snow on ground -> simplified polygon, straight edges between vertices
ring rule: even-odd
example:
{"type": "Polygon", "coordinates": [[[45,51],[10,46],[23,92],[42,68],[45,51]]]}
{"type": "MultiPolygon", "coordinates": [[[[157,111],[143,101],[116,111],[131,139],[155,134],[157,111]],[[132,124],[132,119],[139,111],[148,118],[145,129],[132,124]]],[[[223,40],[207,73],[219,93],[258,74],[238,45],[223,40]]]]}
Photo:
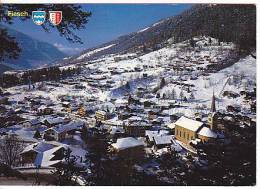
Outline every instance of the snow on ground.
{"type": "Polygon", "coordinates": [[[78,57],[77,60],[81,60],[82,59],[90,56],[98,52],[102,51],[111,47],[115,45],[116,44],[112,44],[101,48],[96,49],[92,51],[90,51],[78,57]]]}
{"type": "Polygon", "coordinates": [[[137,33],[140,33],[145,31],[149,29],[151,27],[147,27],[143,29],[138,31],[137,33]]]}
{"type": "MultiPolygon", "coordinates": [[[[178,81],[179,75],[176,75],[172,72],[167,73],[163,65],[168,65],[177,61],[178,62],[180,58],[191,57],[191,60],[196,61],[195,57],[209,57],[211,61],[216,61],[227,56],[230,49],[234,48],[234,45],[230,43],[223,43],[219,47],[216,40],[212,38],[212,45],[207,47],[201,47],[203,49],[199,52],[189,51],[181,51],[184,45],[188,43],[188,41],[168,46],[161,49],[133,59],[122,60],[118,62],[114,61],[112,56],[102,58],[103,63],[101,67],[103,69],[114,69],[124,72],[122,73],[111,76],[112,80],[118,84],[122,83],[126,83],[126,81],[134,81],[132,80],[140,77],[131,86],[142,83],[142,74],[145,73],[151,76],[161,76],[166,75],[178,81]],[[132,71],[136,68],[139,68],[143,71],[139,72],[132,71]]],[[[195,86],[192,90],[196,100],[195,101],[182,104],[186,107],[170,110],[170,114],[178,113],[191,116],[196,112],[198,108],[203,109],[203,108],[207,111],[210,106],[212,96],[214,90],[214,93],[217,98],[217,108],[224,110],[228,104],[241,104],[243,100],[243,97],[232,99],[230,99],[219,94],[222,90],[225,83],[230,76],[232,78],[234,74],[239,75],[243,74],[245,83],[255,81],[256,68],[255,59],[250,57],[246,57],[230,67],[208,76],[199,76],[197,80],[191,80],[189,79],[182,83],[191,84],[195,86]]],[[[170,84],[161,90],[161,94],[168,90],[169,91],[174,88],[177,95],[182,91],[188,99],[190,95],[179,86],[170,84]]],[[[226,84],[224,90],[232,91],[238,93],[242,89],[238,86],[226,84]]],[[[201,46],[209,40],[204,37],[203,39],[195,38],[199,46],[201,46]]],[[[195,65],[194,68],[199,67],[205,67],[211,62],[205,61],[203,65],[195,65]]],[[[120,93],[116,93],[112,90],[110,93],[115,97],[120,97],[120,93]]],[[[101,94],[103,100],[107,98],[103,97],[104,91],[101,94]]],[[[153,83],[154,79],[145,84],[153,83]]],[[[110,96],[108,92],[105,97],[110,96]]],[[[100,64],[98,64],[99,68],[100,64]]]]}

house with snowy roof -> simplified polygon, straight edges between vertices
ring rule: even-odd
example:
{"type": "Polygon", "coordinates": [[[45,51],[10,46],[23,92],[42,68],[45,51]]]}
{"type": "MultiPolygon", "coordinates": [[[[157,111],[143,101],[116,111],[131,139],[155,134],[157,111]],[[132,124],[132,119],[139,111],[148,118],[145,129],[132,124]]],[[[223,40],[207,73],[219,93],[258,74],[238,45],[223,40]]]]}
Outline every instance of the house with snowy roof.
{"type": "Polygon", "coordinates": [[[51,127],[55,126],[56,125],[61,124],[65,122],[64,118],[60,117],[47,117],[47,118],[43,120],[43,122],[46,126],[51,127]]]}
{"type": "Polygon", "coordinates": [[[108,113],[106,111],[98,110],[100,111],[96,111],[95,114],[96,119],[100,121],[104,121],[108,119],[108,113]]]}
{"type": "Polygon", "coordinates": [[[127,120],[129,121],[128,124],[125,124],[124,127],[125,130],[129,137],[130,136],[138,137],[143,136],[141,137],[145,136],[145,130],[147,130],[151,129],[152,125],[151,124],[144,121],[141,117],[133,116],[128,119],[132,118],[136,120],[134,121],[127,120]]]}
{"type": "Polygon", "coordinates": [[[41,126],[42,124],[39,119],[35,118],[36,119],[32,119],[25,121],[22,123],[25,128],[31,128],[34,127],[32,128],[37,128],[41,126]]]}
{"type": "Polygon", "coordinates": [[[60,145],[55,143],[47,142],[39,142],[27,146],[24,149],[21,153],[22,160],[22,164],[25,165],[29,165],[37,167],[53,167],[62,161],[63,157],[64,151],[67,147],[64,145],[60,145]]]}
{"type": "Polygon", "coordinates": [[[69,123],[64,125],[62,124],[60,124],[56,126],[49,128],[48,129],[44,131],[44,139],[50,141],[61,141],[65,139],[67,137],[72,137],[75,131],[79,130],[84,126],[84,122],[80,121],[73,121],[69,123]]]}
{"type": "Polygon", "coordinates": [[[125,157],[138,158],[143,156],[144,154],[144,143],[141,139],[137,139],[132,137],[127,137],[125,138],[121,138],[117,139],[116,143],[112,143],[111,145],[111,149],[110,149],[113,154],[118,156],[125,157]]]}
{"type": "Polygon", "coordinates": [[[169,146],[173,143],[174,139],[174,136],[172,135],[157,135],[153,137],[154,143],[154,147],[157,149],[163,148],[169,146]]]}
{"type": "Polygon", "coordinates": [[[48,107],[45,105],[41,105],[41,106],[37,108],[37,111],[38,115],[48,115],[53,113],[54,111],[54,109],[50,107],[48,107]]]}

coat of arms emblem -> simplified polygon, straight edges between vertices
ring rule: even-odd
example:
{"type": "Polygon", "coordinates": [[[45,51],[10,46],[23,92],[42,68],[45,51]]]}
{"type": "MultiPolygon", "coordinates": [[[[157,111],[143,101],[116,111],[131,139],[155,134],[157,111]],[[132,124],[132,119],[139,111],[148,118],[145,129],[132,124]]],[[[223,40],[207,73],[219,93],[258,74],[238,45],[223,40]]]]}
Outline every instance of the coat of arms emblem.
{"type": "Polygon", "coordinates": [[[54,25],[59,25],[61,23],[62,19],[62,11],[49,11],[49,21],[54,25]]]}
{"type": "Polygon", "coordinates": [[[34,23],[38,25],[42,25],[45,21],[46,13],[45,11],[33,11],[32,14],[32,19],[34,23]]]}

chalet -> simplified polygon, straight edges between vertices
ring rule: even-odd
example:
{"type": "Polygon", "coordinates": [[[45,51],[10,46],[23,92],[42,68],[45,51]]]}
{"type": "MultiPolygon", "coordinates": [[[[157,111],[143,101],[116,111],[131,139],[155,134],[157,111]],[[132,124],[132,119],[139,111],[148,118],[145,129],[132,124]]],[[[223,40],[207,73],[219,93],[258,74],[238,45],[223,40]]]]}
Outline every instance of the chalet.
{"type": "Polygon", "coordinates": [[[31,127],[36,128],[42,125],[42,123],[37,119],[32,119],[27,121],[26,121],[22,123],[25,128],[33,128],[31,127]]]}
{"type": "Polygon", "coordinates": [[[153,110],[149,110],[148,113],[148,119],[152,120],[157,118],[159,114],[160,110],[158,109],[151,109],[153,110]]]}
{"type": "Polygon", "coordinates": [[[44,106],[46,105],[42,105],[37,109],[37,113],[40,115],[49,115],[53,113],[54,111],[54,109],[50,107],[44,106]]]}
{"type": "Polygon", "coordinates": [[[224,91],[223,94],[224,98],[226,96],[230,98],[235,98],[239,97],[239,94],[232,91],[224,91]]]}
{"type": "Polygon", "coordinates": [[[139,100],[140,99],[137,99],[135,98],[130,95],[129,94],[128,101],[128,105],[133,104],[141,104],[139,100]]]}
{"type": "Polygon", "coordinates": [[[157,135],[153,137],[154,143],[155,150],[156,149],[158,149],[163,148],[169,146],[173,143],[174,137],[173,135],[157,135]]]}
{"type": "Polygon", "coordinates": [[[65,119],[61,117],[55,117],[57,118],[50,117],[45,119],[44,118],[43,122],[46,126],[51,127],[55,126],[56,125],[61,124],[65,122],[65,119]]]}
{"type": "Polygon", "coordinates": [[[120,111],[118,114],[119,119],[124,120],[130,118],[132,115],[127,112],[123,111],[120,111]]]}
{"type": "Polygon", "coordinates": [[[125,137],[125,129],[124,131],[123,127],[112,126],[110,132],[109,131],[110,136],[114,138],[114,139],[117,138],[125,137]]]}
{"type": "Polygon", "coordinates": [[[175,123],[169,123],[171,124],[167,124],[167,127],[173,132],[171,133],[175,133],[175,123]]]}
{"type": "Polygon", "coordinates": [[[150,130],[146,130],[145,133],[146,140],[148,144],[153,145],[154,143],[154,138],[155,136],[159,136],[168,135],[169,133],[169,131],[165,130],[160,130],[156,131],[150,130]]]}
{"type": "Polygon", "coordinates": [[[139,158],[144,156],[144,145],[143,141],[136,139],[132,137],[125,137],[127,138],[123,138],[117,139],[117,141],[116,143],[112,143],[111,148],[111,150],[115,155],[123,157],[139,158]]]}
{"type": "Polygon", "coordinates": [[[129,135],[127,136],[132,136],[136,137],[145,136],[145,130],[149,130],[151,129],[151,125],[145,122],[141,121],[137,121],[135,122],[129,123],[129,124],[124,126],[124,128],[126,132],[129,135]]]}
{"type": "Polygon", "coordinates": [[[69,108],[71,103],[67,101],[63,101],[62,103],[62,107],[69,108]]]}
{"type": "Polygon", "coordinates": [[[82,105],[80,105],[78,109],[78,110],[77,114],[81,116],[81,117],[85,117],[86,115],[86,111],[84,106],[82,105]]]}
{"type": "Polygon", "coordinates": [[[84,123],[80,121],[74,121],[64,125],[58,125],[54,127],[48,129],[44,131],[44,136],[45,140],[51,141],[55,140],[56,141],[61,141],[65,139],[66,138],[71,138],[73,133],[78,130],[81,130],[84,125],[84,123]]]}
{"type": "Polygon", "coordinates": [[[104,111],[103,111],[99,110],[101,111],[96,111],[95,115],[96,119],[100,121],[104,121],[108,119],[108,113],[104,111]]]}
{"type": "Polygon", "coordinates": [[[21,155],[22,163],[23,165],[28,164],[37,167],[45,168],[46,167],[54,167],[61,162],[64,157],[64,151],[66,148],[65,146],[53,143],[47,142],[39,142],[30,145],[24,148],[20,155],[21,155]]]}
{"type": "Polygon", "coordinates": [[[142,113],[144,109],[143,108],[142,106],[138,105],[131,104],[127,106],[127,109],[129,112],[142,113]]]}
{"type": "Polygon", "coordinates": [[[230,112],[240,112],[241,111],[241,107],[238,105],[228,105],[226,108],[227,111],[230,112]]]}

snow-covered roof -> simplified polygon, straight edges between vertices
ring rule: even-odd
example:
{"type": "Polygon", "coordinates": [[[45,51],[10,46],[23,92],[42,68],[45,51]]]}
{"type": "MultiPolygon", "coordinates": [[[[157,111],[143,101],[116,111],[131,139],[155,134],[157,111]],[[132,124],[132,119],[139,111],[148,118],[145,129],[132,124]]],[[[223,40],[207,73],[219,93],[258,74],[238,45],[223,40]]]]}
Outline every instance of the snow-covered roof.
{"type": "Polygon", "coordinates": [[[128,149],[126,148],[131,148],[139,146],[144,146],[144,143],[141,141],[132,137],[125,137],[127,138],[123,138],[117,139],[117,142],[112,144],[113,148],[114,148],[120,151],[121,150],[128,149]]]}
{"type": "Polygon", "coordinates": [[[208,127],[204,127],[197,133],[200,135],[205,136],[211,138],[217,138],[217,134],[209,128],[208,127]]]}
{"type": "Polygon", "coordinates": [[[183,116],[182,117],[178,119],[175,123],[175,127],[177,125],[184,128],[188,129],[192,131],[197,131],[203,124],[203,122],[198,121],[187,118],[183,116]]]}
{"type": "Polygon", "coordinates": [[[172,140],[172,143],[171,148],[175,150],[177,152],[183,151],[182,150],[182,148],[179,143],[178,143],[174,140],[172,140]]]}
{"type": "Polygon", "coordinates": [[[54,146],[54,145],[47,143],[43,142],[39,142],[37,143],[35,145],[35,143],[28,146],[24,148],[25,149],[21,152],[24,153],[31,151],[34,151],[40,153],[41,153],[48,150],[53,148],[54,146]]]}
{"type": "Polygon", "coordinates": [[[35,159],[34,164],[36,166],[47,167],[51,166],[60,162],[62,160],[57,160],[51,161],[51,159],[55,156],[54,153],[60,149],[64,147],[65,146],[58,146],[40,153],[38,153],[35,159]]]}
{"type": "Polygon", "coordinates": [[[144,119],[138,116],[131,116],[131,117],[127,119],[130,121],[142,121],[144,119]]]}
{"type": "Polygon", "coordinates": [[[171,135],[162,135],[160,136],[154,136],[154,140],[155,144],[160,145],[167,144],[171,144],[173,140],[173,137],[175,136],[171,135]]]}
{"type": "Polygon", "coordinates": [[[61,123],[65,120],[64,119],[60,117],[54,118],[48,117],[50,118],[45,119],[48,123],[52,124],[56,124],[61,123]]]}
{"type": "Polygon", "coordinates": [[[153,137],[156,136],[161,136],[166,135],[170,132],[166,130],[155,131],[147,130],[145,132],[145,136],[147,136],[151,142],[152,140],[153,142],[153,137]]]}
{"type": "MultiPolygon", "coordinates": [[[[58,133],[67,132],[75,129],[79,129],[85,124],[81,121],[73,121],[65,125],[63,125],[61,124],[54,127],[50,128],[51,129],[58,133]]],[[[49,130],[48,128],[47,130],[49,130]]]]}
{"type": "Polygon", "coordinates": [[[98,114],[96,113],[100,114],[105,115],[107,114],[106,111],[100,110],[95,113],[98,114]]]}
{"type": "Polygon", "coordinates": [[[120,133],[125,133],[125,130],[121,127],[119,127],[113,126],[110,132],[110,134],[115,135],[113,134],[120,133]]]}
{"type": "Polygon", "coordinates": [[[171,123],[166,126],[170,128],[170,129],[174,129],[175,127],[175,123],[171,123]]]}
{"type": "Polygon", "coordinates": [[[35,125],[40,123],[41,122],[37,119],[33,119],[29,121],[32,125],[35,125]]]}

